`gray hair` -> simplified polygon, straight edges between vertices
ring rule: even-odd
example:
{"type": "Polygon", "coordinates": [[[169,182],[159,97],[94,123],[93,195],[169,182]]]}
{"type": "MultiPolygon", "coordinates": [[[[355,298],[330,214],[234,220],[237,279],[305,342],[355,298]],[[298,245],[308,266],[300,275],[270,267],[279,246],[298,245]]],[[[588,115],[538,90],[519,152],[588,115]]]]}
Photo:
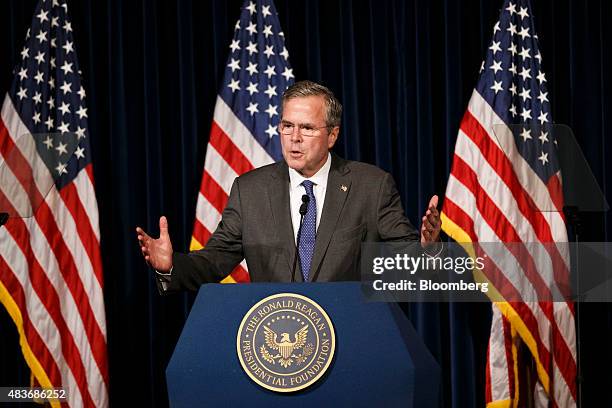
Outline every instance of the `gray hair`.
{"type": "Polygon", "coordinates": [[[297,82],[292,85],[283,93],[282,100],[283,107],[285,102],[292,98],[314,96],[323,96],[325,101],[326,110],[325,115],[325,122],[329,129],[341,125],[342,108],[341,104],[330,89],[322,85],[311,81],[305,80],[297,82]]]}

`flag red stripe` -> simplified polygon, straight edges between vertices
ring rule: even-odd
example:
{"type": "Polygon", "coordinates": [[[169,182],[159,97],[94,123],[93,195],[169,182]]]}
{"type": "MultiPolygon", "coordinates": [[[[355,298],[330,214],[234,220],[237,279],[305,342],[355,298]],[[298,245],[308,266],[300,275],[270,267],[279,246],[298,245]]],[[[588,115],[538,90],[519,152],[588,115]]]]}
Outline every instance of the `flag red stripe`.
{"type": "Polygon", "coordinates": [[[474,229],[474,220],[447,196],[444,199],[443,208],[443,212],[458,225],[460,225],[463,230],[470,238],[474,243],[476,240],[476,233],[474,229]]]}
{"type": "MultiPolygon", "coordinates": [[[[204,247],[207,242],[212,234],[207,228],[202,225],[200,221],[196,218],[194,225],[194,230],[193,235],[204,247]]],[[[236,282],[241,283],[250,281],[250,277],[248,273],[241,265],[237,265],[235,269],[229,274],[236,282]]]]}
{"type": "Polygon", "coordinates": [[[201,188],[200,192],[204,195],[205,199],[208,200],[219,213],[222,213],[226,205],[228,200],[228,196],[222,188],[212,177],[207,171],[204,171],[201,188]]]}
{"type": "Polygon", "coordinates": [[[14,144],[2,119],[0,116],[0,151],[6,160],[7,155],[11,149],[14,144]]]}
{"type": "Polygon", "coordinates": [[[95,183],[93,171],[93,167],[91,163],[84,167],[86,171],[90,181],[92,185],[92,187],[95,187],[95,183]]]}
{"type": "MultiPolygon", "coordinates": [[[[26,304],[24,290],[20,283],[14,275],[14,273],[1,255],[0,257],[0,279],[7,289],[15,303],[19,309],[22,317],[24,334],[31,349],[37,359],[43,368],[50,381],[54,386],[58,387],[62,386],[61,375],[54,359],[46,345],[42,340],[33,325],[28,314],[26,304]]],[[[16,220],[12,219],[4,226],[8,226],[16,220]]]]}
{"type": "Polygon", "coordinates": [[[209,239],[212,233],[208,231],[200,221],[196,218],[194,224],[194,228],[193,235],[196,240],[203,246],[205,246],[209,239]]]}
{"type": "Polygon", "coordinates": [[[558,174],[550,178],[546,184],[546,186],[557,212],[565,221],[565,217],[563,209],[564,207],[564,202],[563,191],[561,181],[558,174]]]}
{"type": "Polygon", "coordinates": [[[234,280],[238,283],[250,282],[250,277],[247,271],[240,265],[239,265],[232,271],[231,275],[234,280]]]}
{"type": "MultiPolygon", "coordinates": [[[[577,364],[572,355],[569,347],[560,332],[557,322],[555,320],[552,324],[553,329],[552,348],[554,359],[562,375],[566,382],[574,400],[577,399],[576,374],[577,370],[577,364]]],[[[554,313],[553,304],[549,302],[547,305],[551,309],[551,313],[554,313]]],[[[569,308],[572,313],[574,312],[573,306],[569,308]]]]}
{"type": "MultiPolygon", "coordinates": [[[[558,262],[554,264],[553,272],[560,291],[566,299],[570,299],[572,292],[568,268],[566,268],[565,263],[561,260],[553,259],[558,262]]],[[[559,177],[555,174],[549,181],[546,186],[556,207],[559,208],[559,204],[563,209],[563,192],[559,177]]],[[[573,303],[569,300],[566,302],[573,316],[574,314],[573,303]]],[[[565,221],[565,216],[562,210],[557,212],[565,221]]]]}
{"type": "Polygon", "coordinates": [[[78,234],[93,267],[94,273],[101,288],[103,288],[102,263],[98,244],[92,226],[78,195],[74,182],[71,182],[61,189],[59,193],[69,211],[74,219],[78,234]]]}
{"type": "MultiPolygon", "coordinates": [[[[7,130],[3,122],[0,117],[0,154],[5,161],[3,166],[10,168],[15,177],[20,183],[30,199],[30,205],[34,207],[45,199],[37,187],[35,181],[31,167],[29,163],[20,150],[14,143],[7,130]]],[[[14,207],[11,214],[19,214],[14,207]]],[[[11,205],[7,201],[7,205],[11,205]]]]}
{"type": "MultiPolygon", "coordinates": [[[[101,368],[106,366],[106,344],[105,339],[92,310],[87,294],[79,277],[77,266],[64,240],[51,210],[46,202],[41,200],[40,205],[34,217],[57,259],[61,273],[77,305],[96,362],[101,368]]],[[[11,154],[14,160],[6,163],[15,174],[33,174],[30,165],[16,148],[10,137],[6,137],[3,144],[6,148],[15,150],[11,154]]],[[[40,194],[37,189],[33,189],[36,193],[40,194]]],[[[107,375],[104,381],[108,384],[107,375]]],[[[1,200],[6,200],[3,194],[1,200]]],[[[29,182],[26,178],[24,182],[29,182]]],[[[14,207],[11,211],[15,211],[14,207]]]]}
{"type": "Polygon", "coordinates": [[[250,161],[223,131],[213,119],[211,130],[209,143],[213,146],[234,171],[239,175],[246,173],[254,168],[250,161]]]}
{"type": "MultiPolygon", "coordinates": [[[[72,335],[61,313],[60,302],[58,294],[46,275],[44,270],[38,262],[30,245],[29,233],[25,224],[20,218],[14,218],[15,222],[4,225],[25,256],[29,267],[29,274],[32,287],[36,292],[56,326],[61,340],[62,354],[74,376],[84,401],[93,404],[91,397],[87,388],[87,378],[84,366],[80,357],[80,353],[75,343],[72,335]]],[[[75,300],[78,306],[78,301],[75,300]]]]}

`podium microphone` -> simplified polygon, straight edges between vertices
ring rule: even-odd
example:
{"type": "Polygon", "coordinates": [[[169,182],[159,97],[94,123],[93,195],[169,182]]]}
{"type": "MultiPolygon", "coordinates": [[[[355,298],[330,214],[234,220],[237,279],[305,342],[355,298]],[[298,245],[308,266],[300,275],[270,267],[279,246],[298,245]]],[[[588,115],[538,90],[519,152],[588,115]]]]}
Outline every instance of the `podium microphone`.
{"type": "Polygon", "coordinates": [[[9,216],[9,214],[8,213],[0,212],[0,226],[4,225],[8,220],[9,216]]]}
{"type": "Polygon", "coordinates": [[[295,271],[296,269],[299,250],[299,244],[301,236],[301,231],[304,217],[308,210],[308,205],[310,199],[308,195],[304,194],[302,197],[302,203],[299,210],[300,216],[300,221],[295,248],[295,252],[294,257],[292,271],[291,280],[292,284],[295,280],[295,271]]]}

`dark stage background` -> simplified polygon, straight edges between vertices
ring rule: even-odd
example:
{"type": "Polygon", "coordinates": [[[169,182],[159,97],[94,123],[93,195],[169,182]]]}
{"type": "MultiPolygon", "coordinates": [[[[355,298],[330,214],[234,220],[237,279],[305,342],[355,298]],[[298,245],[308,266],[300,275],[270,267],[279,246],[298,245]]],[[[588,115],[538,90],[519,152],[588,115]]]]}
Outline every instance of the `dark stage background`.
{"type": "MultiPolygon", "coordinates": [[[[87,94],[97,196],[100,212],[110,364],[110,400],[112,405],[167,406],[164,371],[194,297],[191,293],[161,298],[141,257],[133,230],[139,225],[156,234],[158,216],[168,215],[175,250],[187,250],[213,109],[241,1],[68,0],[84,84],[87,94]]],[[[459,123],[464,112],[499,14],[502,0],[394,1],[304,1],[276,0],[276,4],[296,78],[322,81],[335,91],[345,106],[341,138],[335,150],[342,156],[375,164],[394,174],[409,218],[418,221],[432,193],[443,195],[459,123]]],[[[612,194],[612,142],[612,63],[612,5],[607,1],[536,0],[532,1],[555,122],[571,125],[609,202],[612,194]]],[[[488,304],[409,304],[404,308],[444,370],[442,407],[484,406],[484,365],[490,318],[488,304]]],[[[596,401],[609,400],[612,333],[612,311],[608,304],[591,304],[581,307],[585,407],[600,406],[596,401]]],[[[16,61],[32,17],[36,0],[0,0],[0,90],[8,89],[16,61]]],[[[19,351],[16,332],[6,312],[0,312],[0,385],[28,385],[29,373],[19,351]]],[[[586,240],[608,240],[612,233],[610,217],[589,217],[586,240]]]]}

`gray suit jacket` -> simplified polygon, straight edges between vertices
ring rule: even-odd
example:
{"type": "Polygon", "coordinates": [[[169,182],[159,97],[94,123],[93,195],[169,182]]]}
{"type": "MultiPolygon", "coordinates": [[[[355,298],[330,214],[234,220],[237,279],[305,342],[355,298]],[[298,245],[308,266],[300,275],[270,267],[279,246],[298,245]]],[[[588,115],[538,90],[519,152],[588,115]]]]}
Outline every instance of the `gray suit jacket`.
{"type": "MultiPolygon", "coordinates": [[[[295,250],[293,228],[290,214],[288,165],[283,161],[256,169],[236,178],[220,223],[204,249],[187,254],[174,253],[172,277],[167,286],[168,291],[183,289],[197,290],[202,283],[218,282],[229,274],[238,263],[246,259],[252,282],[290,282],[295,250]]],[[[365,163],[345,160],[332,154],[332,160],[320,223],[317,231],[315,248],[310,273],[312,281],[355,281],[360,279],[359,261],[362,241],[419,241],[420,235],[405,216],[398,193],[391,175],[376,167],[365,163]]],[[[298,263],[294,279],[301,281],[302,277],[298,263]]]]}

